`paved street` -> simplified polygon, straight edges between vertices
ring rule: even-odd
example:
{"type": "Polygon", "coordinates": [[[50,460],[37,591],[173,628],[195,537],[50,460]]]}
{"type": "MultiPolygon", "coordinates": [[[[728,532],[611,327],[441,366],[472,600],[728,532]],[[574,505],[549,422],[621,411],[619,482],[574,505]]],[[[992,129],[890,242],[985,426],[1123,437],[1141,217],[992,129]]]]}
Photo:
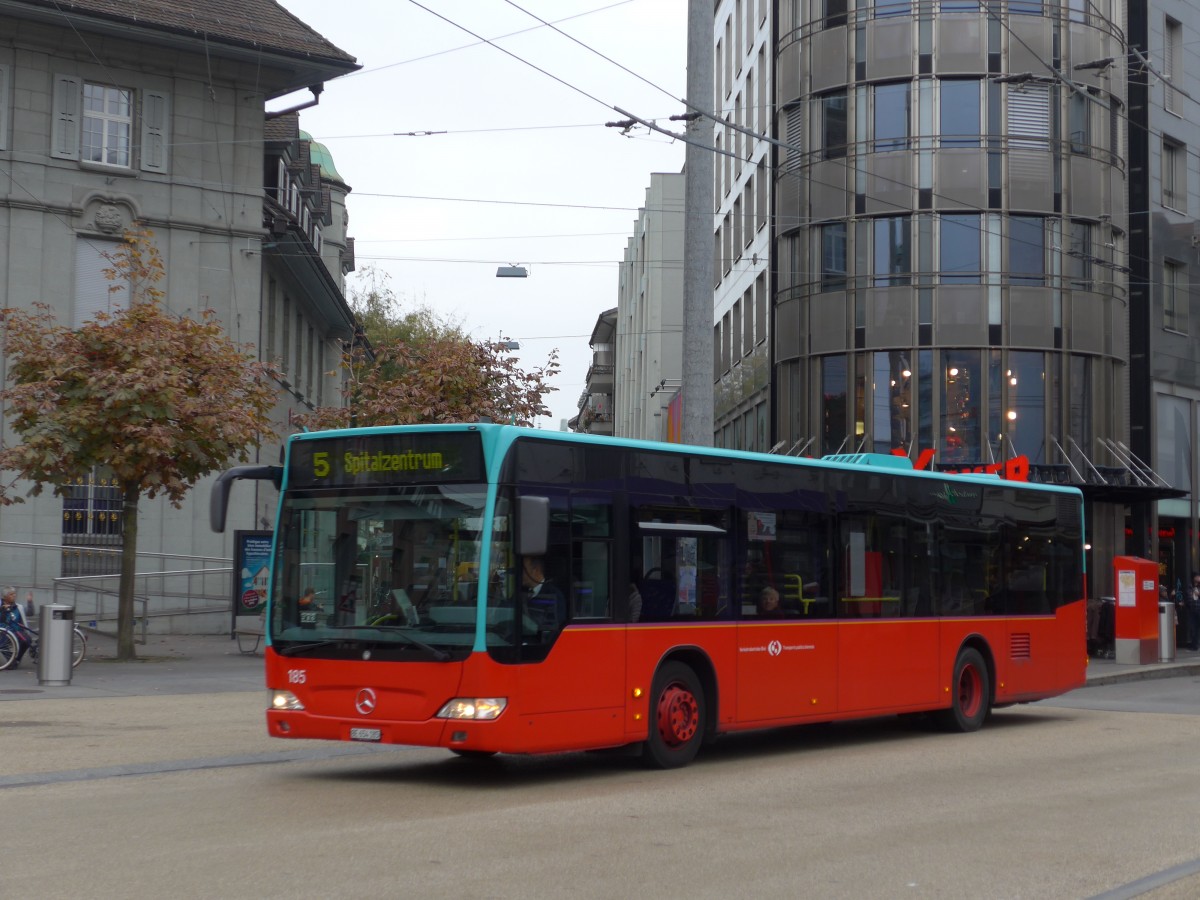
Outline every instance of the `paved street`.
{"type": "Polygon", "coordinates": [[[651,772],[624,758],[586,753],[475,764],[441,751],[271,740],[263,733],[261,658],[242,656],[218,638],[195,650],[195,639],[163,640],[140,663],[84,662],[69,688],[39,690],[32,670],[0,673],[0,793],[7,823],[3,895],[49,897],[282,897],[375,896],[469,897],[727,897],[731,895],[841,897],[1191,897],[1200,886],[1193,810],[1200,806],[1200,754],[1195,753],[1200,679],[1190,676],[1088,688],[1051,703],[1000,711],[979,735],[936,735],[892,719],[737,736],[720,741],[687,770],[651,772]]]}

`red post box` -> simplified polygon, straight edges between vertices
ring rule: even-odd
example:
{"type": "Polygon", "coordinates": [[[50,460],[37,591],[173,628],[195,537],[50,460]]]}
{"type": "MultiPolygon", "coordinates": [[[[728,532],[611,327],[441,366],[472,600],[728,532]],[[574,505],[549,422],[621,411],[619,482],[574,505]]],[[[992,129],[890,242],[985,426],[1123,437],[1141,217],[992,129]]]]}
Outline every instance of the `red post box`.
{"type": "Polygon", "coordinates": [[[1113,558],[1114,583],[1116,594],[1115,621],[1115,662],[1127,664],[1145,664],[1158,661],[1158,565],[1155,561],[1131,556],[1117,556],[1113,558]]]}

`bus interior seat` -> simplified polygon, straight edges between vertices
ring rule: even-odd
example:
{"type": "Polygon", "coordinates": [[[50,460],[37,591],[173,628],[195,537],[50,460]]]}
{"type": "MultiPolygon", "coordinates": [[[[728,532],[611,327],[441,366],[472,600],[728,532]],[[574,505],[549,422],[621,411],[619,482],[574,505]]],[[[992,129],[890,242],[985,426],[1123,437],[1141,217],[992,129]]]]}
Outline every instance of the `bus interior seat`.
{"type": "Polygon", "coordinates": [[[641,620],[658,622],[670,619],[674,610],[676,594],[674,581],[665,577],[661,569],[655,568],[646,573],[639,586],[639,591],[643,600],[641,620]]]}

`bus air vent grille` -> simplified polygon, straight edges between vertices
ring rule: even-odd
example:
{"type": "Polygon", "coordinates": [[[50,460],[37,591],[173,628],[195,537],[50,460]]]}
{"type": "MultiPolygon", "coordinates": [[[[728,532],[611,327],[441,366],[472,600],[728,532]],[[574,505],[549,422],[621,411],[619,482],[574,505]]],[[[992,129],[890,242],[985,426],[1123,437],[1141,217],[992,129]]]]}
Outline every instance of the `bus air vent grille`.
{"type": "Polygon", "coordinates": [[[1031,635],[1028,633],[1013,633],[1010,638],[1010,654],[1012,659],[1031,659],[1031,635]]]}

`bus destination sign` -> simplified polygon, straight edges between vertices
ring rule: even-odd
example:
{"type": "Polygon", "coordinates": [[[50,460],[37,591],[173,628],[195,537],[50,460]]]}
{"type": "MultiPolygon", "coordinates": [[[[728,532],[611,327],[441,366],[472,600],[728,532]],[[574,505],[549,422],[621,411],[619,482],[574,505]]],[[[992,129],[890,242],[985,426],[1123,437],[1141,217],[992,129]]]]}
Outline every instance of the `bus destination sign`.
{"type": "Polygon", "coordinates": [[[319,438],[293,441],[290,452],[288,478],[290,486],[298,488],[399,485],[417,483],[475,482],[484,480],[484,467],[480,435],[473,433],[409,433],[397,432],[348,437],[319,438]]]}

